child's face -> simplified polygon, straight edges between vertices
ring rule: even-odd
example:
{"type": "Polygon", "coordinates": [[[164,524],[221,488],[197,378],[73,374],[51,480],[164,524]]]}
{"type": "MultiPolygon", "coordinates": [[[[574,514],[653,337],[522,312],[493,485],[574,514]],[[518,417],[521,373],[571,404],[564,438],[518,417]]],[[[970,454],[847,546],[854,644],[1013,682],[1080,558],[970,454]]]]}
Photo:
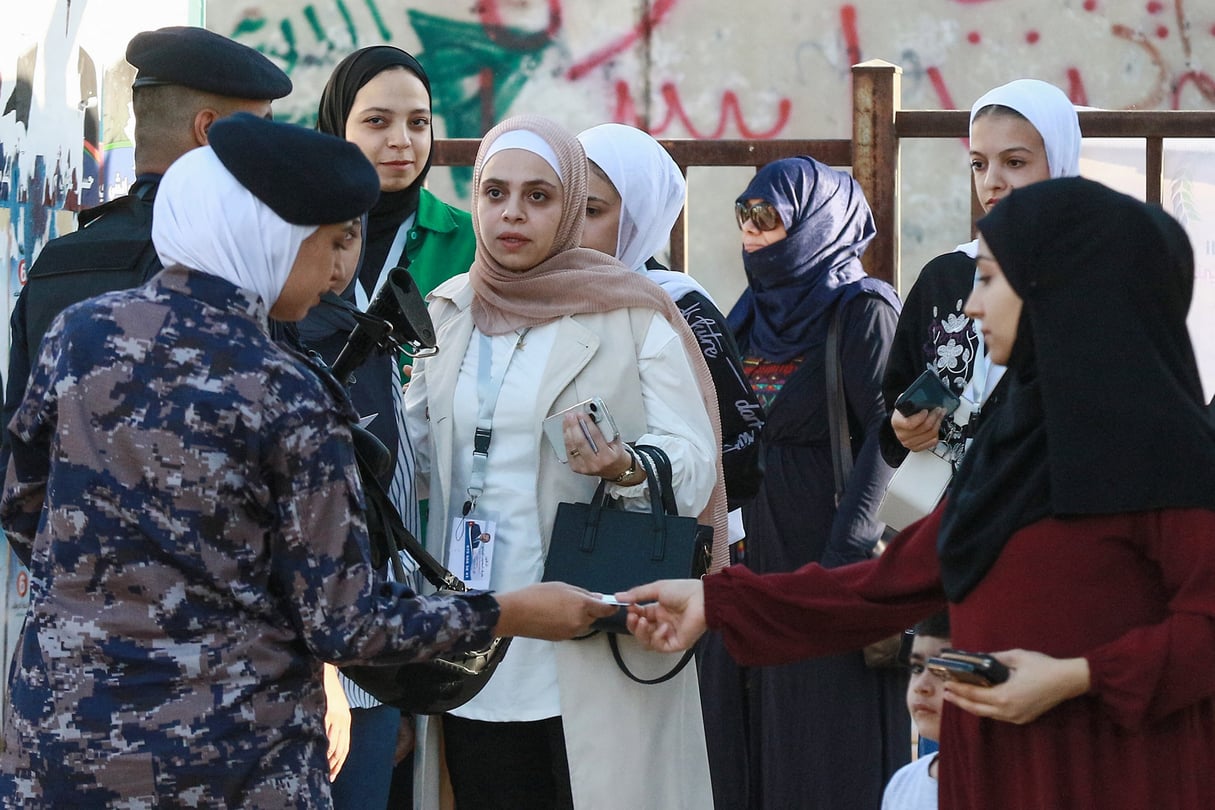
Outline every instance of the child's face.
{"type": "Polygon", "coordinates": [[[950,646],[950,639],[917,635],[914,639],[910,657],[911,677],[907,692],[907,706],[921,736],[933,740],[940,740],[940,720],[943,702],[943,681],[926,669],[926,660],[939,654],[941,650],[950,646]]]}

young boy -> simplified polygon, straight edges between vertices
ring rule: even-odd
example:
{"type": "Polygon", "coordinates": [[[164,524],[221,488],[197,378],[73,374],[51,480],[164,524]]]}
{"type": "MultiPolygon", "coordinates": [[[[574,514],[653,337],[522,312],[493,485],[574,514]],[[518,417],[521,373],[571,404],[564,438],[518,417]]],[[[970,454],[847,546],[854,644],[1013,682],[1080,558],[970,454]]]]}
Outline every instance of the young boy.
{"type": "MultiPolygon", "coordinates": [[[[939,655],[941,650],[950,646],[951,636],[948,613],[944,611],[916,624],[909,662],[912,673],[907,692],[907,703],[909,711],[921,737],[935,741],[939,740],[941,714],[943,703],[943,681],[927,670],[926,664],[929,658],[939,655]]],[[[938,793],[937,757],[936,752],[924,755],[897,771],[887,785],[882,802],[882,810],[936,810],[938,793]]]]}

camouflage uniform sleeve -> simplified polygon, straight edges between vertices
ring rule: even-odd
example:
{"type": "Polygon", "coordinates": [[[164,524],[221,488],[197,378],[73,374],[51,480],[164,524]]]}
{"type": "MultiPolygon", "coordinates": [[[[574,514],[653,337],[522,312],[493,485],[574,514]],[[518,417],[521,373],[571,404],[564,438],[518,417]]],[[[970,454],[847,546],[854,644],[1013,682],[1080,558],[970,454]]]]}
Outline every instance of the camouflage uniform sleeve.
{"type": "Polygon", "coordinates": [[[340,664],[375,659],[382,663],[422,660],[443,652],[475,649],[488,645],[499,614],[496,601],[488,595],[418,597],[401,585],[380,581],[370,565],[362,491],[354,461],[350,430],[319,390],[300,395],[275,397],[291,404],[268,438],[270,476],[282,531],[272,547],[272,576],[310,650],[320,659],[340,664]]]}
{"type": "Polygon", "coordinates": [[[57,392],[52,383],[57,359],[62,356],[63,320],[59,317],[43,340],[38,361],[22,399],[9,426],[10,456],[3,493],[0,503],[0,521],[16,554],[24,565],[29,566],[34,536],[36,532],[45,496],[50,467],[50,447],[56,424],[57,392]]]}

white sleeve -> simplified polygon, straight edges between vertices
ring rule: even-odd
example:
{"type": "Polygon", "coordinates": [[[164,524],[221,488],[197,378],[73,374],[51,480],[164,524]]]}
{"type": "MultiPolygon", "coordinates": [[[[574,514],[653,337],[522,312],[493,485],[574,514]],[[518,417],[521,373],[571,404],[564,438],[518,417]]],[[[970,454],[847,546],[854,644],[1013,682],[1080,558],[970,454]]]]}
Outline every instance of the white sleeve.
{"type": "MultiPolygon", "coordinates": [[[[701,397],[698,382],[679,336],[665,319],[656,312],[638,358],[643,404],[646,416],[647,432],[637,439],[637,444],[650,444],[662,448],[670,458],[676,501],[681,515],[697,515],[706,507],[715,483],[720,449],[714,439],[711,421],[701,397]]],[[[609,494],[631,501],[630,508],[639,508],[648,501],[648,481],[636,486],[622,487],[609,483],[609,494]]]]}
{"type": "Polygon", "coordinates": [[[428,402],[426,378],[427,359],[415,359],[412,365],[412,373],[404,394],[403,406],[405,411],[406,428],[414,450],[415,468],[415,487],[416,497],[420,500],[428,497],[431,466],[431,452],[429,436],[429,421],[427,411],[428,402]]]}

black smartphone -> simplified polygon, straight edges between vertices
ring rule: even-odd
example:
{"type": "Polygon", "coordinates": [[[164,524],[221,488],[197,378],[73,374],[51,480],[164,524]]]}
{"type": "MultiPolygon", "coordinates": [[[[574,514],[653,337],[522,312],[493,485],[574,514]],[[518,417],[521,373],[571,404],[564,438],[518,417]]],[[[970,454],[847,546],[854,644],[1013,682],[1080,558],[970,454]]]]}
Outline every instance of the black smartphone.
{"type": "Polygon", "coordinates": [[[953,649],[944,649],[935,657],[929,658],[926,664],[927,669],[943,679],[989,687],[1006,681],[1009,676],[1009,668],[990,655],[983,653],[974,653],[953,649]]]}
{"type": "Polygon", "coordinates": [[[925,370],[894,402],[894,408],[906,417],[922,411],[944,407],[946,415],[952,414],[960,405],[960,397],[952,392],[946,384],[931,370],[925,370]]]}

